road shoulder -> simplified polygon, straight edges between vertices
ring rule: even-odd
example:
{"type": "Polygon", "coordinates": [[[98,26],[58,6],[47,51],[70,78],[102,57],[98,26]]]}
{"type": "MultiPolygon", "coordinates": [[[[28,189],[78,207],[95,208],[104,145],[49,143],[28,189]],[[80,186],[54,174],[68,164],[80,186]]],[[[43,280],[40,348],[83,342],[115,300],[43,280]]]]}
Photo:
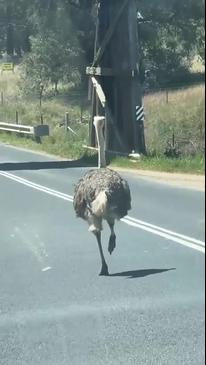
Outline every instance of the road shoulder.
{"type": "Polygon", "coordinates": [[[174,173],[162,172],[147,170],[135,170],[119,168],[115,168],[115,170],[124,172],[123,171],[131,173],[134,176],[143,178],[157,183],[161,183],[178,187],[183,188],[192,189],[200,191],[205,191],[205,176],[203,175],[188,174],[174,173]]]}
{"type": "MultiPolygon", "coordinates": [[[[120,172],[125,172],[130,174],[134,177],[138,177],[143,178],[147,180],[156,182],[157,183],[166,184],[172,186],[174,186],[185,189],[191,189],[203,192],[205,191],[205,176],[203,175],[190,174],[176,173],[163,172],[148,170],[139,170],[129,169],[117,167],[111,167],[115,170],[120,172]]],[[[67,161],[67,159],[59,156],[49,154],[45,152],[36,151],[20,147],[15,146],[8,144],[0,143],[2,146],[21,151],[44,157],[50,158],[57,161],[67,161]]]]}

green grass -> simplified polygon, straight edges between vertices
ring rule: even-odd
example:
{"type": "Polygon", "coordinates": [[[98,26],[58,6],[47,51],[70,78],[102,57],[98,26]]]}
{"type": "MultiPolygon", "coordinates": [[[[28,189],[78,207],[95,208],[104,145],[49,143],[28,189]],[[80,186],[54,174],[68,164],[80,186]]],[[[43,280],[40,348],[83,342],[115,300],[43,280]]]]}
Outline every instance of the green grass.
{"type": "Polygon", "coordinates": [[[44,152],[61,157],[72,159],[76,159],[81,158],[85,151],[82,145],[82,139],[78,137],[78,138],[74,137],[68,133],[66,135],[62,130],[58,130],[60,131],[54,133],[54,135],[47,137],[42,137],[42,143],[38,144],[35,141],[28,137],[21,137],[23,136],[7,133],[0,133],[0,142],[36,151],[44,152]]]}
{"type": "MultiPolygon", "coordinates": [[[[54,139],[54,137],[44,137],[41,144],[38,144],[31,139],[5,133],[0,133],[0,142],[6,143],[23,148],[30,149],[36,151],[45,152],[54,155],[69,159],[78,159],[82,158],[82,162],[86,165],[93,166],[97,166],[97,154],[92,152],[85,151],[82,145],[81,141],[77,141],[64,135],[60,134],[58,144],[54,139]]],[[[204,173],[204,159],[202,155],[197,155],[193,157],[188,157],[173,159],[166,158],[162,156],[158,157],[144,156],[136,160],[124,157],[115,157],[110,155],[108,159],[111,167],[117,167],[125,169],[140,170],[147,170],[167,172],[189,173],[203,175],[204,173]]]]}
{"type": "Polygon", "coordinates": [[[18,75],[8,74],[10,76],[1,75],[0,92],[4,91],[4,101],[3,105],[0,105],[0,122],[11,122],[15,123],[16,111],[18,112],[19,118],[19,124],[32,125],[40,124],[40,116],[42,112],[44,124],[48,124],[50,129],[50,136],[42,138],[42,144],[37,144],[29,138],[23,138],[19,136],[7,133],[0,133],[0,141],[18,146],[46,152],[52,154],[72,159],[81,157],[84,152],[84,150],[82,146],[88,142],[88,127],[89,113],[86,107],[83,110],[83,123],[81,123],[81,116],[80,103],[75,102],[70,96],[60,95],[56,97],[49,95],[43,98],[41,111],[38,98],[26,97],[20,93],[20,90],[18,84],[18,75]],[[64,122],[66,113],[68,113],[69,119],[69,126],[76,132],[76,136],[69,131],[66,133],[63,124],[64,122]]]}
{"type": "Polygon", "coordinates": [[[204,174],[204,160],[202,155],[197,155],[193,157],[187,157],[175,159],[171,159],[163,157],[142,157],[136,161],[132,161],[125,158],[116,158],[112,160],[112,165],[117,167],[134,169],[137,170],[151,170],[153,171],[186,173],[198,174],[200,175],[204,174]]]}
{"type": "MultiPolygon", "coordinates": [[[[166,103],[166,92],[161,92],[152,94],[145,97],[144,100],[146,116],[145,125],[145,133],[148,156],[135,161],[127,158],[114,157],[110,156],[111,165],[124,168],[200,174],[204,174],[203,143],[205,134],[204,121],[204,86],[197,86],[182,90],[169,92],[169,103],[166,103]],[[181,142],[179,146],[182,151],[182,157],[177,159],[165,158],[164,153],[168,140],[170,141],[174,132],[175,141],[187,140],[186,145],[181,142]]],[[[82,147],[88,143],[88,124],[90,116],[87,104],[84,99],[83,123],[80,123],[81,116],[80,105],[80,101],[77,97],[73,98],[64,94],[53,98],[51,94],[43,99],[42,110],[44,117],[44,123],[50,125],[50,136],[42,138],[42,143],[38,144],[29,138],[25,138],[12,134],[0,133],[0,142],[7,143],[33,150],[40,151],[70,159],[78,159],[84,156],[85,164],[97,164],[97,159],[95,154],[87,151],[82,147]],[[69,132],[65,132],[64,127],[59,127],[64,120],[66,111],[69,115],[69,124],[77,134],[76,136],[69,132]]],[[[20,92],[18,74],[6,74],[0,75],[0,92],[3,91],[5,97],[4,104],[0,106],[0,121],[9,122],[14,122],[16,111],[19,113],[19,123],[30,125],[39,124],[40,118],[40,111],[38,99],[24,97],[20,92]]]]}

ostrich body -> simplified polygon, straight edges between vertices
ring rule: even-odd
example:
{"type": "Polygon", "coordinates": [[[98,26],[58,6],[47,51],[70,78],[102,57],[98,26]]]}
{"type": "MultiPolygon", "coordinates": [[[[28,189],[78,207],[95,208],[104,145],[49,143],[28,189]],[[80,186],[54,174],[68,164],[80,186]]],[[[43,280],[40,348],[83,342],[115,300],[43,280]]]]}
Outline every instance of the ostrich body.
{"type": "Polygon", "coordinates": [[[103,130],[105,119],[102,117],[95,117],[94,123],[96,131],[99,150],[99,168],[88,172],[80,179],[75,189],[74,200],[74,208],[77,216],[88,222],[89,226],[89,231],[95,235],[97,240],[102,264],[100,275],[109,275],[107,265],[104,256],[101,241],[102,221],[106,220],[111,230],[108,249],[108,250],[111,255],[116,245],[116,237],[114,229],[115,220],[119,220],[125,216],[131,208],[131,199],[130,190],[127,182],[116,172],[110,169],[104,167],[106,164],[105,159],[103,130]]]}

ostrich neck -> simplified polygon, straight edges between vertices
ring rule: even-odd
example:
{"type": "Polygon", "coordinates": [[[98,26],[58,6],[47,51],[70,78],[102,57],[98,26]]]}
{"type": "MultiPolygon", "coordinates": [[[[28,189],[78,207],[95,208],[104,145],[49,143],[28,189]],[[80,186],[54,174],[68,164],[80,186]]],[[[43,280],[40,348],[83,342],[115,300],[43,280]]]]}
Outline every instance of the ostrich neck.
{"type": "Polygon", "coordinates": [[[98,125],[97,124],[96,130],[98,146],[98,167],[101,168],[106,167],[105,147],[105,142],[103,133],[103,129],[102,126],[98,125]]]}

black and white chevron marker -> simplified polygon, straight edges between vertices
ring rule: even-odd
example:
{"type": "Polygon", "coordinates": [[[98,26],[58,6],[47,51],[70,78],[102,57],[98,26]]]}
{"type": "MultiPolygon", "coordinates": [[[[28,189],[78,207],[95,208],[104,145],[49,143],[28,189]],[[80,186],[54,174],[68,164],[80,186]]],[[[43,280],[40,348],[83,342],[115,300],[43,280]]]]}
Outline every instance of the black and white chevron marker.
{"type": "Polygon", "coordinates": [[[136,121],[144,121],[144,107],[142,106],[136,106],[136,121]]]}

